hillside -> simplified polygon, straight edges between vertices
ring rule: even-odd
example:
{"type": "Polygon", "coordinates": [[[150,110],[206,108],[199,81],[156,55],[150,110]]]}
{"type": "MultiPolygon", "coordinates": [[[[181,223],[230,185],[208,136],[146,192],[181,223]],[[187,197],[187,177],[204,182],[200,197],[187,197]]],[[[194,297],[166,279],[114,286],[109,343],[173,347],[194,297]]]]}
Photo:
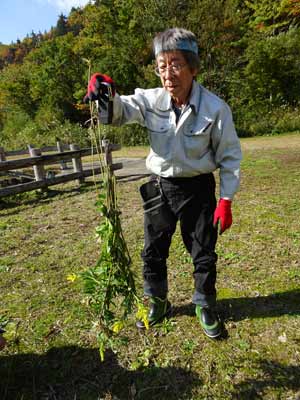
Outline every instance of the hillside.
{"type": "MultiPolygon", "coordinates": [[[[65,128],[65,123],[78,124],[83,126],[88,117],[88,108],[82,104],[86,89],[88,70],[87,59],[91,64],[92,72],[99,71],[113,77],[119,94],[131,94],[136,87],[148,88],[157,86],[161,83],[154,73],[154,61],[151,47],[154,34],[171,26],[179,26],[193,31],[198,39],[200,55],[200,67],[197,79],[206,87],[227,101],[232,109],[237,131],[241,137],[300,130],[300,13],[299,2],[294,0],[253,0],[245,2],[229,0],[186,0],[159,1],[155,0],[127,1],[107,0],[91,3],[82,8],[73,8],[68,16],[59,15],[56,26],[43,34],[32,32],[24,39],[8,46],[1,45],[0,60],[0,128],[2,143],[10,149],[17,144],[22,147],[33,141],[38,145],[48,144],[58,136],[63,140],[74,140],[72,129],[65,128]]],[[[133,139],[126,130],[121,130],[118,134],[124,144],[141,144],[142,130],[136,131],[133,139]]],[[[108,128],[108,135],[115,136],[114,131],[108,128]]],[[[87,135],[80,135],[87,140],[87,135]]]]}

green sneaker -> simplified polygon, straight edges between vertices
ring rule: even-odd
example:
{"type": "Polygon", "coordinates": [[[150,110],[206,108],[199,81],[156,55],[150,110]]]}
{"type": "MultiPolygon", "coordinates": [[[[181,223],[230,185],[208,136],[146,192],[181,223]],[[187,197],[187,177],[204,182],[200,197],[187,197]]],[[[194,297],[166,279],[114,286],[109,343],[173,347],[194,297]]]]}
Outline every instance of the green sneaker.
{"type": "Polygon", "coordinates": [[[223,331],[222,326],[222,324],[218,316],[215,312],[211,307],[201,307],[200,305],[196,305],[196,315],[205,334],[207,336],[210,338],[217,338],[221,336],[223,331]]]}
{"type": "MultiPolygon", "coordinates": [[[[150,309],[148,315],[149,326],[152,326],[160,322],[166,317],[170,315],[171,311],[171,305],[167,298],[163,299],[158,297],[151,297],[149,298],[150,302],[150,309]]],[[[145,325],[143,321],[138,320],[136,324],[137,328],[140,329],[145,329],[145,325]]]]}

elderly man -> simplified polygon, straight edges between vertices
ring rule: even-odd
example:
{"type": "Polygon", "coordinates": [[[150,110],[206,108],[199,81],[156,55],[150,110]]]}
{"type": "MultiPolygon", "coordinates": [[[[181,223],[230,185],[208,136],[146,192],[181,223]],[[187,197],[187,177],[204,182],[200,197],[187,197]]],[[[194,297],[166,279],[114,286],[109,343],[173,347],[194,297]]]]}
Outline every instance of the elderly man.
{"type": "MultiPolygon", "coordinates": [[[[179,220],[183,242],[193,259],[194,269],[193,275],[195,288],[192,300],[195,305],[196,315],[205,334],[212,339],[222,335],[222,324],[215,309],[216,301],[216,258],[215,247],[218,235],[217,228],[219,224],[220,234],[232,225],[231,201],[239,186],[239,173],[241,157],[241,147],[234,127],[230,107],[221,99],[196,82],[199,65],[197,41],[193,33],[184,29],[174,28],[158,34],[154,39],[153,46],[156,62],[155,72],[160,78],[162,87],[148,90],[136,89],[134,95],[120,96],[116,93],[113,80],[106,75],[96,73],[90,79],[86,99],[99,101],[99,117],[101,122],[117,125],[128,123],[137,123],[147,128],[149,135],[150,151],[146,161],[147,167],[152,174],[150,186],[142,185],[141,192],[144,199],[144,248],[142,254],[143,264],[144,294],[150,298],[149,322],[154,325],[170,313],[171,307],[168,298],[167,260],[172,237],[179,220]],[[220,199],[217,206],[215,195],[215,181],[213,172],[218,169],[220,178],[220,199]]],[[[145,325],[138,320],[137,327],[142,329],[145,325]]]]}

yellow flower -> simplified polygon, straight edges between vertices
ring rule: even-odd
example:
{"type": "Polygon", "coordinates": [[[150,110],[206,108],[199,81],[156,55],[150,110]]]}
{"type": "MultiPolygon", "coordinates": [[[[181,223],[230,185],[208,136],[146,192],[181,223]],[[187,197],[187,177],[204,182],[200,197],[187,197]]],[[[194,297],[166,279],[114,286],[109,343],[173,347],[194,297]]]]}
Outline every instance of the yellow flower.
{"type": "Polygon", "coordinates": [[[112,331],[117,334],[122,330],[124,326],[124,322],[122,321],[117,321],[113,324],[112,329],[112,331]]]}
{"type": "Polygon", "coordinates": [[[5,334],[4,332],[3,336],[6,340],[11,341],[16,337],[17,329],[17,325],[13,322],[9,322],[5,327],[5,334]]]}
{"type": "Polygon", "coordinates": [[[79,276],[74,273],[70,273],[72,274],[68,274],[67,277],[67,281],[74,282],[78,277],[79,276]]]}
{"type": "Polygon", "coordinates": [[[138,309],[136,313],[136,318],[144,323],[146,329],[149,329],[148,311],[148,309],[143,305],[145,304],[139,303],[138,305],[138,309]]]}

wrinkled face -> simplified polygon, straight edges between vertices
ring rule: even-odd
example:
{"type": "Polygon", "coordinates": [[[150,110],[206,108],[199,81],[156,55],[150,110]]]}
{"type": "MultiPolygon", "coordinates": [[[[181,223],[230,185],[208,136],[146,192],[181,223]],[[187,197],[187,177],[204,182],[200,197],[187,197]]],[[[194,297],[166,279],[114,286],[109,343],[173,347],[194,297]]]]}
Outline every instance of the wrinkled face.
{"type": "Polygon", "coordinates": [[[184,58],[181,51],[170,51],[166,52],[163,52],[158,55],[156,59],[158,69],[163,87],[167,90],[177,105],[186,104],[187,100],[188,100],[192,85],[193,79],[196,75],[197,71],[189,67],[184,58]]]}

